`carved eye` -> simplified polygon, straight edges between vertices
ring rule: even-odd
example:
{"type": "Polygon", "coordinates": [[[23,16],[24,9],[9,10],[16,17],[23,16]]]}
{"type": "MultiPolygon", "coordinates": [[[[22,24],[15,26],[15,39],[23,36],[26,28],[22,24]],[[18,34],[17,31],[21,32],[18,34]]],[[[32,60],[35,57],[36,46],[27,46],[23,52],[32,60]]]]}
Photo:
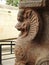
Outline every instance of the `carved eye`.
{"type": "Polygon", "coordinates": [[[22,28],[25,29],[26,29],[27,24],[23,22],[22,24],[22,28]]]}
{"type": "Polygon", "coordinates": [[[22,25],[25,26],[25,23],[22,25]]]}

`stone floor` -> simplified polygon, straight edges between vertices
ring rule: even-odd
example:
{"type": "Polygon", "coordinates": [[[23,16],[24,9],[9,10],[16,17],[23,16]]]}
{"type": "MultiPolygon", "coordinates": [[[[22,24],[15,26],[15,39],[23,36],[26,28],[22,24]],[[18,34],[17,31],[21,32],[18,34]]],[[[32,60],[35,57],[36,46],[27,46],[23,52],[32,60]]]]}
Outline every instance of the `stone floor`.
{"type": "Polygon", "coordinates": [[[14,65],[15,63],[15,58],[12,59],[2,60],[2,65],[14,65]]]}

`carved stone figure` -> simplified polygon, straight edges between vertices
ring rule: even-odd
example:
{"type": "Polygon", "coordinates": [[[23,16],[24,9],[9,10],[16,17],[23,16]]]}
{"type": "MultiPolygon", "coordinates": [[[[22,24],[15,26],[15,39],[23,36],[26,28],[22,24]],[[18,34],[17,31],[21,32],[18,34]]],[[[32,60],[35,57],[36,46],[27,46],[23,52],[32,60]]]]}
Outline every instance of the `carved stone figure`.
{"type": "Polygon", "coordinates": [[[17,23],[16,27],[20,32],[21,30],[21,32],[17,40],[16,39],[15,52],[16,60],[15,61],[15,65],[49,65],[49,7],[47,3],[48,2],[49,2],[48,0],[20,0],[19,7],[19,11],[17,19],[18,19],[18,25],[17,23]],[[27,2],[27,6],[26,4],[27,2]]]}

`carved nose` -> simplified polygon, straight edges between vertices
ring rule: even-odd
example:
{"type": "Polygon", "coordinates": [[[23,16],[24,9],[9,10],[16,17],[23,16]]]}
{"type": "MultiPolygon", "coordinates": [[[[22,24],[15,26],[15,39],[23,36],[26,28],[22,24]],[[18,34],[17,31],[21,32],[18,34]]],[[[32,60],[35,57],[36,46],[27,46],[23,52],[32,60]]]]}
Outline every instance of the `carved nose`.
{"type": "Polygon", "coordinates": [[[17,23],[17,26],[16,24],[15,28],[20,31],[21,29],[21,23],[17,23]]]}

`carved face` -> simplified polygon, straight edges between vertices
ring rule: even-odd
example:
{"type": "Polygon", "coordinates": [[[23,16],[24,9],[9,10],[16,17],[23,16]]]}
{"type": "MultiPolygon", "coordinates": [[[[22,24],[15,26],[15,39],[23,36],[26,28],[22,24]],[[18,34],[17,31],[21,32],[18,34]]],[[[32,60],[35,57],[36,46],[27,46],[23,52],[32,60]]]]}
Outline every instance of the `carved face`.
{"type": "Polygon", "coordinates": [[[21,9],[23,10],[19,10],[18,17],[18,25],[17,23],[16,27],[20,32],[21,30],[21,35],[20,33],[21,38],[24,37],[26,37],[24,38],[29,40],[30,40],[35,38],[39,30],[39,26],[42,24],[40,24],[41,20],[40,17],[37,12],[31,9],[21,9]],[[29,38],[30,39],[28,39],[28,38],[29,38]]]}
{"type": "Polygon", "coordinates": [[[18,25],[17,23],[16,27],[20,32],[21,30],[21,35],[22,35],[26,36],[28,33],[30,25],[30,20],[29,19],[31,10],[23,10],[25,9],[19,11],[17,19],[18,19],[18,25]]]}

